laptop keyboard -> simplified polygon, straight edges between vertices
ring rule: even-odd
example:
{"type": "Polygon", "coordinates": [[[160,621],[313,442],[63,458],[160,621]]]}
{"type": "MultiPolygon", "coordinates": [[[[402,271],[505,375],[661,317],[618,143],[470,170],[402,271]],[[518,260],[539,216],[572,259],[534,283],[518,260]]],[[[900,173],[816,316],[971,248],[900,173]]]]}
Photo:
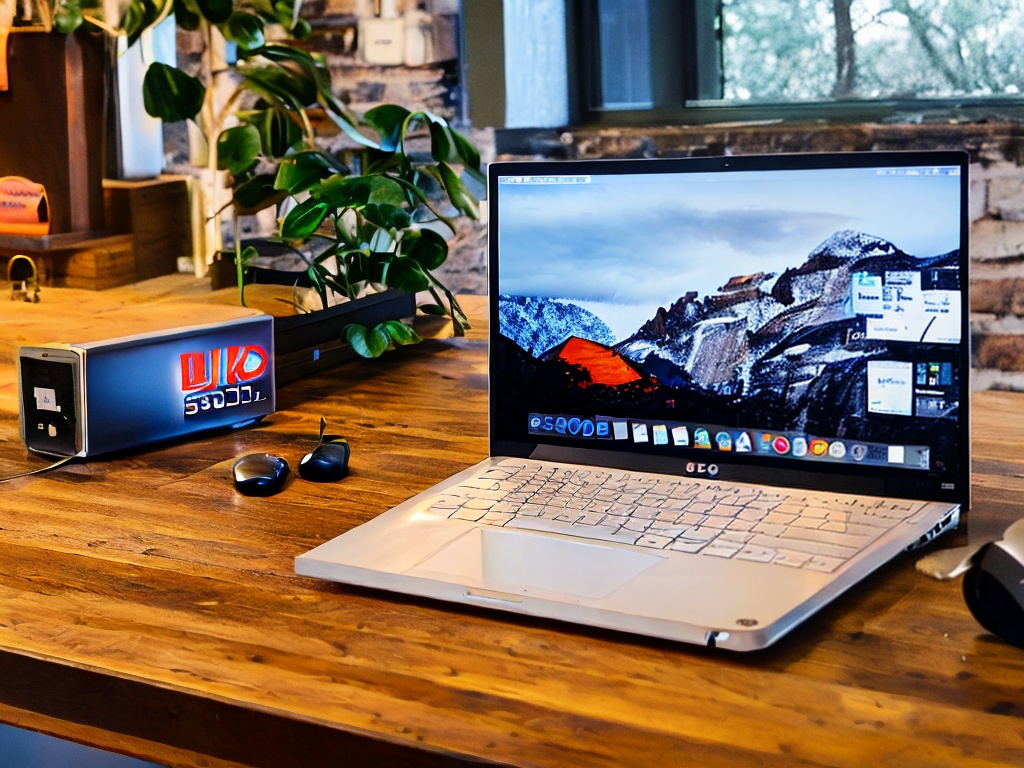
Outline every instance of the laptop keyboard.
{"type": "Polygon", "coordinates": [[[655,549],[753,561],[830,572],[902,520],[911,517],[925,505],[921,502],[849,496],[799,490],[782,490],[710,480],[591,467],[561,466],[527,460],[507,459],[476,477],[449,488],[430,501],[430,511],[447,517],[515,529],[527,529],[655,549]]]}

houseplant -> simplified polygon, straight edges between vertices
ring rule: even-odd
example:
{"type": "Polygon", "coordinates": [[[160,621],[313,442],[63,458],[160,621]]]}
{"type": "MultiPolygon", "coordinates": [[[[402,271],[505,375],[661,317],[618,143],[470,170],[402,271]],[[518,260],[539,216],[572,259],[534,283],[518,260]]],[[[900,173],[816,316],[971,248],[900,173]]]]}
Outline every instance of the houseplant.
{"type": "MultiPolygon", "coordinates": [[[[380,286],[415,293],[429,291],[434,301],[419,308],[429,314],[450,314],[456,335],[469,325],[453,294],[431,273],[447,259],[448,247],[443,231],[455,234],[454,215],[478,216],[478,202],[455,168],[460,166],[472,177],[480,176],[480,155],[471,143],[441,118],[424,111],[413,111],[388,103],[368,111],[357,125],[374,133],[372,140],[363,133],[356,146],[343,152],[344,167],[338,169],[337,157],[314,150],[299,151],[282,159],[275,180],[274,188],[304,198],[282,219],[280,233],[282,240],[302,244],[315,237],[326,238],[328,245],[317,252],[307,271],[325,307],[329,290],[353,300],[380,286]]],[[[376,357],[388,348],[417,340],[414,334],[401,323],[385,322],[368,329],[355,323],[346,329],[346,339],[360,355],[376,357]]]]}
{"type": "MultiPolygon", "coordinates": [[[[478,216],[477,201],[456,170],[460,168],[480,180],[480,155],[472,144],[439,116],[390,104],[374,108],[359,118],[333,96],[329,72],[321,59],[292,45],[268,43],[242,52],[236,67],[240,80],[228,104],[234,107],[238,125],[222,128],[222,117],[211,149],[218,168],[231,173],[232,205],[236,218],[290,200],[297,201],[280,223],[279,238],[299,253],[307,253],[315,240],[320,246],[308,256],[307,274],[325,309],[331,292],[351,301],[383,288],[430,293],[435,301],[420,307],[427,314],[450,314],[456,334],[461,334],[468,323],[454,297],[431,272],[445,261],[449,250],[443,229],[455,234],[454,215],[478,216]],[[313,116],[330,119],[347,139],[347,146],[332,154],[318,145],[313,116]]],[[[354,323],[346,329],[346,338],[356,353],[373,358],[392,346],[416,342],[417,336],[400,321],[386,320],[368,328],[354,323]]],[[[188,113],[199,101],[178,105],[187,92],[181,74],[162,67],[151,83],[147,74],[147,100],[174,108],[164,110],[163,119],[188,113]]],[[[234,256],[241,303],[245,303],[245,269],[259,253],[255,247],[242,248],[236,227],[234,256]]]]}
{"type": "MultiPolygon", "coordinates": [[[[115,31],[129,36],[129,41],[174,10],[178,26],[203,32],[209,44],[215,29],[238,46],[238,57],[232,68],[235,83],[222,107],[215,106],[211,63],[207,61],[201,78],[164,64],[152,63],[146,74],[143,93],[148,113],[165,121],[195,120],[206,138],[209,172],[227,171],[236,226],[234,259],[241,304],[245,304],[245,269],[259,253],[254,247],[242,248],[237,218],[292,200],[296,203],[282,220],[278,237],[301,253],[309,253],[306,273],[325,308],[332,293],[354,300],[384,288],[430,293],[433,300],[420,308],[429,314],[450,314],[457,335],[469,324],[453,295],[431,273],[448,258],[444,231],[455,232],[452,215],[477,216],[477,201],[458,173],[459,168],[481,180],[479,154],[470,142],[437,115],[386,104],[357,117],[333,95],[329,72],[322,58],[288,42],[267,43],[265,25],[279,24],[295,38],[307,36],[310,26],[298,16],[302,0],[255,0],[236,8],[230,0],[131,0],[115,31]],[[348,141],[338,152],[328,152],[321,146],[314,126],[318,120],[329,120],[348,141]],[[314,241],[321,245],[313,254],[309,249],[314,241]]],[[[417,336],[401,322],[386,320],[367,328],[354,322],[345,332],[352,349],[365,356],[377,356],[390,346],[416,342],[417,336]]],[[[97,0],[59,0],[63,26],[69,29],[90,16],[83,5],[97,0]]]]}
{"type": "MultiPolygon", "coordinates": [[[[473,145],[439,116],[390,104],[378,106],[359,118],[332,94],[329,72],[320,58],[287,44],[265,44],[241,53],[236,68],[240,79],[228,105],[243,104],[234,111],[239,124],[223,129],[218,121],[216,142],[210,144],[218,168],[231,173],[232,205],[236,218],[290,200],[297,201],[280,223],[279,238],[297,253],[307,253],[314,240],[320,245],[308,258],[307,274],[326,309],[331,291],[349,301],[386,288],[415,293],[427,290],[435,300],[420,307],[425,313],[450,315],[457,335],[469,324],[453,295],[431,272],[447,259],[448,247],[443,231],[455,234],[454,215],[478,216],[477,200],[458,173],[458,167],[480,180],[480,155],[473,145]],[[330,119],[347,139],[346,146],[333,153],[318,146],[313,116],[330,119]]],[[[388,319],[368,329],[355,323],[346,330],[347,342],[362,356],[376,357],[391,346],[415,342],[418,338],[403,323],[388,319]]],[[[151,84],[147,75],[147,101],[175,107],[164,110],[164,120],[195,108],[198,100],[180,106],[182,75],[163,67],[151,84]]],[[[242,248],[236,225],[235,256],[240,303],[245,303],[245,268],[259,253],[255,247],[242,248]]]]}

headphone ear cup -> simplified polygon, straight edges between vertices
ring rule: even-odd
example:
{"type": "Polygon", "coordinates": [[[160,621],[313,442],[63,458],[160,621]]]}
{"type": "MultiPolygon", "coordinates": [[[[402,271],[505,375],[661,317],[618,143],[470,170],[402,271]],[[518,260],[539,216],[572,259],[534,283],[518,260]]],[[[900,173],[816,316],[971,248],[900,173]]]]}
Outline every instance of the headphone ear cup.
{"type": "Polygon", "coordinates": [[[974,557],[974,565],[966,572],[963,582],[963,590],[965,601],[975,619],[987,630],[1013,645],[1024,649],[1024,610],[1011,593],[985,566],[991,566],[993,562],[1010,557],[1001,548],[995,547],[990,543],[984,546],[974,557]]]}

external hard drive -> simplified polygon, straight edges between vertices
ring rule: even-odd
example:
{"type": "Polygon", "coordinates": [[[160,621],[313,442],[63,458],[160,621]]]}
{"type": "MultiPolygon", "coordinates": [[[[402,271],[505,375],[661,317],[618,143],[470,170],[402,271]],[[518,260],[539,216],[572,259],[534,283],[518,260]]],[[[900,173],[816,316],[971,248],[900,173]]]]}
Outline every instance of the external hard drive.
{"type": "Polygon", "coordinates": [[[180,437],[208,429],[245,425],[275,411],[275,391],[272,317],[254,316],[229,321],[78,344],[51,344],[20,348],[18,362],[19,400],[21,407],[21,434],[29,450],[45,454],[86,457],[180,437]]]}

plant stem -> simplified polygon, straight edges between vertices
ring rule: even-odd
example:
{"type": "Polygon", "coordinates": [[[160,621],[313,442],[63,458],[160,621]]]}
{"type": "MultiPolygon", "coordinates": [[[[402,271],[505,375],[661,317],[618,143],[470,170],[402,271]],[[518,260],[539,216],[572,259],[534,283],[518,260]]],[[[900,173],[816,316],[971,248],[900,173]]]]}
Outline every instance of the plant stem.
{"type": "Polygon", "coordinates": [[[465,330],[471,328],[468,317],[458,303],[453,293],[431,273],[427,272],[427,275],[434,285],[429,286],[429,290],[439,305],[443,306],[444,302],[437,294],[436,288],[440,288],[444,293],[448,301],[450,313],[453,323],[454,336],[465,336],[465,330]]]}
{"type": "Polygon", "coordinates": [[[234,243],[236,274],[240,306],[246,307],[244,288],[244,266],[242,262],[241,241],[241,232],[240,217],[233,217],[234,229],[234,243]]]}

